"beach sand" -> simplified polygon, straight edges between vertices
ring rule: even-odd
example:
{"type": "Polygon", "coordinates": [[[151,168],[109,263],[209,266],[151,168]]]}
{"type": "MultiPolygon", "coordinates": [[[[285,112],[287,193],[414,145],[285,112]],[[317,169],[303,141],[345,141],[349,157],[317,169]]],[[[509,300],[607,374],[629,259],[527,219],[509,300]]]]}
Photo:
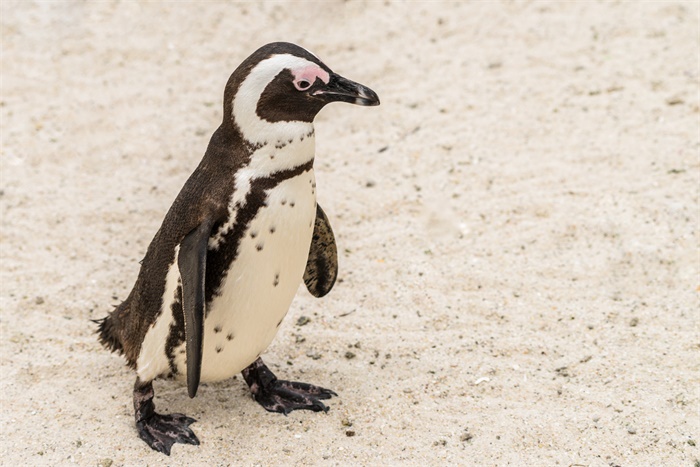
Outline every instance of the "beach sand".
{"type": "Polygon", "coordinates": [[[697,2],[371,2],[347,1],[270,3],[36,2],[2,0],[1,259],[0,463],[4,465],[329,465],[694,466],[700,457],[700,197],[699,6],[697,2]],[[301,287],[280,332],[263,357],[280,378],[309,381],[336,390],[327,414],[297,411],[286,417],[265,411],[252,400],[241,377],[201,387],[195,400],[175,381],[155,382],[157,409],[191,415],[201,446],[175,445],[170,458],[150,450],[135,434],[132,401],[133,371],[97,343],[92,319],[101,318],[129,294],[145,250],[182,185],[198,163],[221,118],[223,87],[234,68],[260,45],[279,40],[297,43],[314,52],[337,73],[371,87],[381,96],[381,107],[329,106],[316,119],[318,198],[335,230],[341,270],[333,292],[318,300],[301,287]]]}

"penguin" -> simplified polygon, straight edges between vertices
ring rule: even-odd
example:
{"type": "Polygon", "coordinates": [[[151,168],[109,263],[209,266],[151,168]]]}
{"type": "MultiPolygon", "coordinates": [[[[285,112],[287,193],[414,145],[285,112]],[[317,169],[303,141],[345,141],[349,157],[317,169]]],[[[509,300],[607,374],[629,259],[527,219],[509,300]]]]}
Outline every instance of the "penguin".
{"type": "Polygon", "coordinates": [[[332,289],[338,273],[337,250],[329,219],[316,201],[314,116],[328,103],[344,102],[365,106],[379,105],[378,95],[369,88],[338,75],[312,53],[295,44],[276,41],[258,49],[238,66],[225,85],[222,123],[213,134],[201,162],[183,186],[146,251],[136,282],[127,298],[107,316],[96,321],[99,340],[110,351],[121,353],[136,374],[133,396],[136,429],[141,439],[156,451],[169,455],[174,443],[199,445],[199,440],[189,426],[196,420],[179,413],[163,414],[155,411],[153,380],[170,376],[187,383],[189,397],[195,397],[200,382],[221,381],[241,372],[255,400],[268,411],[286,414],[297,409],[328,411],[322,401],[338,395],[331,390],[307,383],[279,380],[260,358],[275,336],[302,280],[311,294],[321,298],[332,289]]]}

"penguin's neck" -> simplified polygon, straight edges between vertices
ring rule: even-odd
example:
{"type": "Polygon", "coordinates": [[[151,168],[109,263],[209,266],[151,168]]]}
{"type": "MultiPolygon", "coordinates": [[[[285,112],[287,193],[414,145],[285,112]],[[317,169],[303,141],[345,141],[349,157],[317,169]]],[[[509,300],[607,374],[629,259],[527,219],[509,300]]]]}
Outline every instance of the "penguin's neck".
{"type": "Polygon", "coordinates": [[[315,140],[313,124],[309,123],[302,131],[292,133],[274,134],[263,143],[256,145],[244,170],[250,173],[251,178],[261,178],[268,177],[276,173],[296,168],[307,164],[315,158],[315,140]]]}
{"type": "Polygon", "coordinates": [[[312,166],[315,154],[315,139],[313,127],[311,123],[306,133],[299,134],[289,139],[282,140],[272,136],[267,143],[256,146],[247,161],[244,165],[236,170],[233,183],[234,189],[228,204],[229,215],[227,220],[209,242],[210,249],[218,249],[223,238],[236,224],[238,211],[246,206],[248,195],[256,184],[261,183],[266,184],[265,180],[275,179],[288,173],[294,173],[295,169],[310,170],[304,166],[310,167],[313,174],[312,166]]]}

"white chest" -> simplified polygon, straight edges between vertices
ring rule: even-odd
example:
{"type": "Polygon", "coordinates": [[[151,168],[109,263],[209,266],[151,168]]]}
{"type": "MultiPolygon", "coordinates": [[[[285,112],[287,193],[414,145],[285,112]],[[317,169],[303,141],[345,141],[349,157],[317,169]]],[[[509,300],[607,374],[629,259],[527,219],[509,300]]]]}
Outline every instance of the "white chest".
{"type": "MultiPolygon", "coordinates": [[[[208,305],[208,313],[205,319],[201,381],[214,381],[228,378],[237,373],[254,361],[271,343],[283,318],[286,314],[303,277],[313,231],[316,208],[315,185],[314,173],[312,169],[283,182],[268,191],[266,205],[260,208],[246,229],[238,248],[237,257],[230,266],[216,297],[208,305]]],[[[175,354],[178,374],[186,374],[185,356],[176,349],[175,354]]]]}
{"type": "MultiPolygon", "coordinates": [[[[223,237],[233,229],[245,229],[234,260],[223,278],[217,294],[208,305],[204,327],[201,381],[214,381],[229,378],[250,364],[268,347],[289,307],[302,280],[312,236],[316,211],[315,182],[313,168],[284,180],[266,192],[266,203],[258,209],[252,220],[246,226],[236,225],[237,211],[245,208],[247,195],[255,184],[257,178],[275,174],[301,166],[313,159],[314,153],[313,127],[309,126],[293,139],[266,144],[253,153],[249,165],[237,173],[235,181],[236,188],[230,201],[229,221],[209,239],[209,251],[223,247],[223,237]]],[[[144,382],[171,372],[171,364],[175,367],[178,377],[184,378],[187,373],[184,342],[173,349],[168,349],[166,343],[175,320],[172,311],[180,276],[177,264],[178,247],[168,270],[160,314],[146,334],[137,362],[137,373],[144,382]]]]}

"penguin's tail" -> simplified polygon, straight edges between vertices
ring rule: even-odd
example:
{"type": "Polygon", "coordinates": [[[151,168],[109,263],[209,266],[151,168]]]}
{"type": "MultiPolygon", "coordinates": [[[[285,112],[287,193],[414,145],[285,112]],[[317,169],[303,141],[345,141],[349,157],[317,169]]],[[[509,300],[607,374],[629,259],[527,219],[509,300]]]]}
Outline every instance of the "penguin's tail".
{"type": "Polygon", "coordinates": [[[104,347],[113,352],[117,352],[122,355],[124,351],[122,343],[118,335],[117,328],[114,321],[115,316],[114,312],[109,315],[101,319],[91,320],[93,322],[98,325],[97,332],[99,341],[104,347]]]}

